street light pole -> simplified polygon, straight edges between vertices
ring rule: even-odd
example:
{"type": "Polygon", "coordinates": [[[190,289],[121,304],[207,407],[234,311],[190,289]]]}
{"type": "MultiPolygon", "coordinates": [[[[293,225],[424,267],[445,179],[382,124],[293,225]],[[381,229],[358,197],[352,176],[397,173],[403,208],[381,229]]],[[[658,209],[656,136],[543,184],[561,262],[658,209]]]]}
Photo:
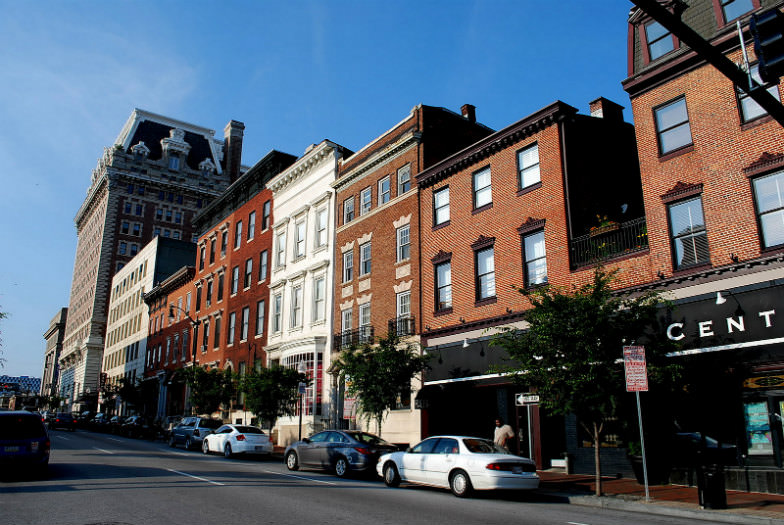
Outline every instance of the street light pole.
{"type": "MultiPolygon", "coordinates": [[[[300,397],[299,410],[299,435],[298,440],[302,441],[302,431],[303,409],[303,400],[305,392],[305,382],[300,382],[298,386],[299,390],[300,397]]],[[[297,366],[297,372],[300,374],[305,374],[307,369],[304,361],[300,360],[297,366]]]]}

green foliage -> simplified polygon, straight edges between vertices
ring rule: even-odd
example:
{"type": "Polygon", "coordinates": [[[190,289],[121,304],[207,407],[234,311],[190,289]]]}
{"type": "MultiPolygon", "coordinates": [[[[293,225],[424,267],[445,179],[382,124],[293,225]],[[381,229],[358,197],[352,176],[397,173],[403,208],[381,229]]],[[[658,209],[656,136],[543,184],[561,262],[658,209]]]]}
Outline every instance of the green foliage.
{"type": "Polygon", "coordinates": [[[380,338],[377,345],[367,343],[360,347],[347,349],[341,353],[338,364],[341,380],[345,382],[347,395],[357,397],[356,404],[358,414],[366,419],[368,426],[371,420],[375,420],[380,434],[384,413],[395,407],[400,396],[410,395],[410,387],[412,378],[426,369],[429,356],[420,355],[417,348],[411,345],[400,347],[399,337],[391,333],[385,338],[380,338]]]}
{"type": "Polygon", "coordinates": [[[221,405],[228,406],[235,395],[237,388],[237,382],[234,374],[229,370],[222,370],[215,368],[207,370],[201,367],[190,367],[186,369],[181,369],[180,378],[184,378],[185,382],[189,385],[191,391],[190,398],[191,405],[195,408],[197,413],[210,414],[220,409],[221,405]]]}
{"type": "Polygon", "coordinates": [[[300,382],[308,383],[308,377],[304,374],[300,374],[295,369],[278,366],[274,366],[270,368],[263,368],[257,372],[251,369],[250,373],[241,379],[240,390],[246,394],[246,408],[258,416],[261,421],[268,422],[270,429],[277,418],[286,415],[294,415],[299,397],[298,386],[300,382]]]}
{"type": "Polygon", "coordinates": [[[591,282],[581,287],[564,290],[551,286],[521,291],[531,302],[532,308],[526,312],[525,319],[530,325],[527,330],[508,330],[495,337],[493,343],[504,348],[519,365],[508,370],[514,373],[516,381],[536,390],[540,395],[541,403],[551,414],[574,414],[592,438],[596,448],[597,476],[599,472],[598,459],[605,419],[619,415],[619,405],[630,399],[625,389],[622,347],[633,343],[645,345],[651,389],[655,389],[657,384],[672,385],[679,373],[679,366],[668,361],[665,354],[675,349],[658,328],[657,320],[668,303],[655,292],[645,292],[634,295],[614,292],[611,287],[615,275],[597,267],[591,282]]]}
{"type": "Polygon", "coordinates": [[[145,379],[137,379],[135,382],[129,379],[121,378],[119,387],[116,391],[123,401],[132,406],[139,412],[144,412],[145,407],[151,406],[158,395],[158,384],[157,380],[151,378],[145,379]]]}

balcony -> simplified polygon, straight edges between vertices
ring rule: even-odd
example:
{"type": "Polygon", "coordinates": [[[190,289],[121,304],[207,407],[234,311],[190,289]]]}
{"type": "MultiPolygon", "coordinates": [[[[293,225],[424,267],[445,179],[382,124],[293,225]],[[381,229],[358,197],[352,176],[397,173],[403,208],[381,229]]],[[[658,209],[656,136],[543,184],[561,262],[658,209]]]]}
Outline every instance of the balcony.
{"type": "Polygon", "coordinates": [[[415,331],[415,316],[407,315],[405,316],[401,316],[388,320],[388,332],[391,334],[395,334],[399,337],[414,335],[415,331]]]}
{"type": "Polygon", "coordinates": [[[372,343],[374,340],[374,330],[373,326],[362,326],[357,329],[344,331],[334,335],[333,346],[334,349],[341,350],[346,349],[352,346],[357,346],[366,343],[372,343]]]}
{"type": "Polygon", "coordinates": [[[599,262],[648,249],[648,241],[646,219],[642,217],[631,221],[611,225],[596,229],[588,234],[570,240],[570,260],[572,269],[593,265],[599,262]]]}

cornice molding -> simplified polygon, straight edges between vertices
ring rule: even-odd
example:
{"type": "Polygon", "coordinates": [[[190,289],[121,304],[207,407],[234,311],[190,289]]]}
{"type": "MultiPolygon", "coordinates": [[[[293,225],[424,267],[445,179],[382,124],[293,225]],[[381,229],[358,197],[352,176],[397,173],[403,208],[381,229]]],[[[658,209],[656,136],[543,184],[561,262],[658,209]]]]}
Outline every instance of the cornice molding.
{"type": "Polygon", "coordinates": [[[518,233],[522,235],[535,230],[543,229],[545,225],[546,219],[536,219],[529,216],[527,220],[517,229],[518,233]]]}
{"type": "Polygon", "coordinates": [[[702,193],[703,189],[703,183],[693,184],[688,184],[681,181],[678,181],[671,189],[661,196],[662,201],[665,203],[670,203],[675,201],[702,193]]]}
{"type": "Polygon", "coordinates": [[[759,159],[742,170],[747,177],[752,177],[766,172],[775,170],[784,167],[784,154],[781,153],[775,154],[767,152],[763,152],[759,159]]]}
{"type": "Polygon", "coordinates": [[[339,178],[332,183],[332,187],[339,191],[344,187],[365,174],[372,170],[379,165],[390,161],[394,158],[404,153],[409,149],[421,143],[422,139],[422,132],[413,130],[407,133],[394,143],[386,146],[383,150],[375,153],[361,163],[345,172],[340,174],[339,178]]]}
{"type": "Polygon", "coordinates": [[[336,145],[328,141],[323,141],[320,145],[308,152],[291,166],[275,177],[269,182],[268,186],[273,193],[278,193],[286,189],[300,179],[314,170],[326,159],[336,151],[336,145]]]}

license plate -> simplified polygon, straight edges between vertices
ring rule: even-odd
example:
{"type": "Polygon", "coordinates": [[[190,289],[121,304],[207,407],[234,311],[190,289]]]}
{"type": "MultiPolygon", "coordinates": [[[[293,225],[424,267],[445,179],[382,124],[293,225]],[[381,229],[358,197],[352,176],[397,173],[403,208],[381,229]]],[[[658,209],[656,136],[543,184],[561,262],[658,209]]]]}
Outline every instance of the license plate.
{"type": "Polygon", "coordinates": [[[266,448],[262,446],[256,446],[255,449],[257,451],[262,451],[266,448]]]}
{"type": "Polygon", "coordinates": [[[8,453],[15,453],[20,451],[20,447],[18,446],[6,446],[5,448],[4,446],[4,451],[8,453]]]}
{"type": "Polygon", "coordinates": [[[521,474],[523,471],[522,467],[516,466],[514,466],[512,470],[514,474],[521,474]]]}

